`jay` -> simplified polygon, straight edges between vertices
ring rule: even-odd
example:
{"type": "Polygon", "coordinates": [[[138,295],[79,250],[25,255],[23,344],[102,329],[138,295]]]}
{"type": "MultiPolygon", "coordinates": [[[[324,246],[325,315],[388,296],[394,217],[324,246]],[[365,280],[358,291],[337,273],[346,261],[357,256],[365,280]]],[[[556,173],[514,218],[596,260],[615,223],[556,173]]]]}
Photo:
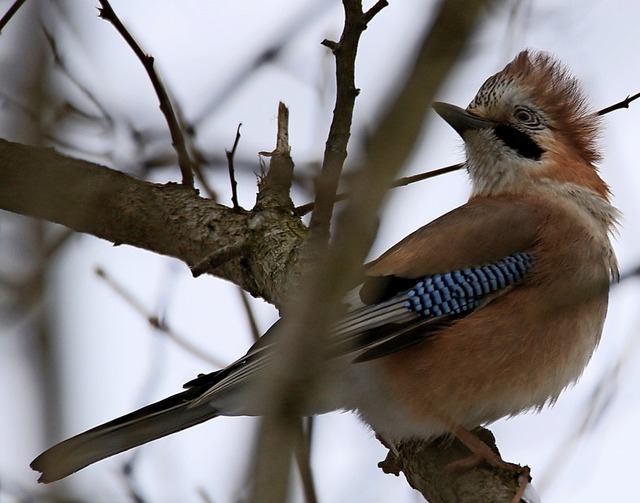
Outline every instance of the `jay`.
{"type": "MultiPolygon", "coordinates": [[[[416,437],[428,439],[481,425],[555,402],[563,389],[578,379],[599,342],[605,317],[610,283],[619,273],[609,236],[620,214],[610,203],[610,190],[597,173],[599,118],[587,105],[579,85],[560,62],[544,52],[523,51],[501,71],[488,79],[466,109],[443,103],[434,103],[435,111],[459,133],[465,143],[467,170],[473,187],[468,202],[414,232],[365,267],[366,280],[349,295],[350,307],[332,330],[327,368],[332,377],[332,388],[312,405],[309,415],[335,410],[352,410],[377,433],[390,442],[416,437]]],[[[41,473],[40,482],[56,481],[97,461],[221,415],[258,415],[262,413],[251,400],[251,381],[259,378],[275,346],[266,335],[241,358],[227,367],[188,382],[182,392],[63,441],[38,456],[30,466],[41,473]]]]}

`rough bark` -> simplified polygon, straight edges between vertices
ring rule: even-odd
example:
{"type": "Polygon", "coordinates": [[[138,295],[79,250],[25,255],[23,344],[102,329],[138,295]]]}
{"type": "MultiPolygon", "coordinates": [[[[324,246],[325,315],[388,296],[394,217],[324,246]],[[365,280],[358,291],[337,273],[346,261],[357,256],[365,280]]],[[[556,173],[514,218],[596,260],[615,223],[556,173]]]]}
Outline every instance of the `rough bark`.
{"type": "Polygon", "coordinates": [[[192,266],[216,251],[241,242],[248,243],[243,253],[219,265],[208,272],[237,284],[253,295],[261,297],[277,306],[282,304],[288,274],[297,268],[296,250],[304,238],[306,231],[300,219],[284,208],[274,204],[261,204],[251,211],[235,210],[199,196],[197,191],[175,183],[162,184],[152,183],[97,164],[61,155],[52,149],[28,146],[0,139],[0,208],[61,224],[76,231],[90,234],[117,244],[126,244],[176,258],[192,266]]]}

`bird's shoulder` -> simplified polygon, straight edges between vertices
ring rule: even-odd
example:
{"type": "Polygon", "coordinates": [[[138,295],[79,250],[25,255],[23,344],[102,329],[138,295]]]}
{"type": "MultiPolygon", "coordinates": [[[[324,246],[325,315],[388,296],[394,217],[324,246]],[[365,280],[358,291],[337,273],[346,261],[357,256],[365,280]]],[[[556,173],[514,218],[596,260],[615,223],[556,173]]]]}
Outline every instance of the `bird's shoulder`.
{"type": "Polygon", "coordinates": [[[517,252],[526,251],[534,246],[541,225],[546,217],[544,208],[535,198],[523,196],[504,196],[500,197],[474,197],[465,204],[445,214],[410,234],[375,260],[364,266],[367,277],[386,276],[391,275],[408,279],[419,278],[423,276],[490,263],[517,252]]]}

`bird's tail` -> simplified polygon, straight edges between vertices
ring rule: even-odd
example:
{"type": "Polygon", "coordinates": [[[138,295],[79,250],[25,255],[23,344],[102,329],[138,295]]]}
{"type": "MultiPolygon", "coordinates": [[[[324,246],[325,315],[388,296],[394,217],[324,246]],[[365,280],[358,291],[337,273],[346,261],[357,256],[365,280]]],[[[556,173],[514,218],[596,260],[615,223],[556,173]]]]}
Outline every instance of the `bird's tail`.
{"type": "Polygon", "coordinates": [[[201,392],[196,389],[189,389],[89,430],[53,446],[34,459],[30,465],[32,469],[41,473],[39,482],[48,483],[61,479],[91,464],[108,457],[203,422],[219,415],[219,411],[207,402],[194,404],[194,400],[201,392]]]}

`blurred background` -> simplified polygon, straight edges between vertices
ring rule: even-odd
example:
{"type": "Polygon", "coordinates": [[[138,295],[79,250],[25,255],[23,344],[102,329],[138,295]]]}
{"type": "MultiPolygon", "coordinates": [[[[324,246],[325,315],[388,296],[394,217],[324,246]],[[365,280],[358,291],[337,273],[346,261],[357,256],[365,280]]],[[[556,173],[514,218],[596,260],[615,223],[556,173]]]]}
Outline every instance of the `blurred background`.
{"type": "MultiPolygon", "coordinates": [[[[60,483],[40,487],[27,464],[50,444],[180,390],[183,382],[239,358],[253,341],[248,308],[262,332],[278,317],[273,307],[246,297],[235,286],[212,277],[193,278],[184,263],[127,246],[118,246],[25,217],[0,211],[0,502],[54,501],[101,502],[242,502],[257,422],[249,418],[222,418],[96,464],[60,483]],[[148,318],[158,318],[168,331],[154,329],[148,318]]],[[[200,154],[208,188],[222,203],[231,204],[225,150],[232,147],[238,124],[243,123],[235,160],[241,205],[249,209],[254,203],[260,151],[274,150],[278,101],[290,108],[290,142],[296,167],[295,204],[312,201],[311,180],[318,171],[334,104],[334,60],[320,41],[339,38],[344,18],[339,0],[132,1],[112,1],[114,9],[147,53],[151,53],[200,154]]],[[[0,137],[29,144],[53,146],[60,151],[158,182],[180,181],[169,134],[150,83],[139,61],[111,25],[97,17],[97,2],[76,0],[38,1],[27,1],[0,36],[0,137]]],[[[612,290],[609,316],[601,345],[579,383],[565,392],[554,408],[501,421],[491,426],[505,459],[531,466],[535,486],[545,503],[623,501],[635,492],[635,451],[640,444],[640,325],[638,268],[640,263],[639,103],[605,116],[603,177],[610,185],[624,217],[615,245],[624,280],[612,290]]],[[[487,11],[467,51],[441,91],[439,99],[466,107],[482,82],[526,47],[556,54],[581,81],[596,110],[639,92],[640,3],[630,0],[498,1],[487,11]]],[[[423,501],[402,479],[383,474],[376,466],[387,452],[352,415],[333,413],[315,420],[311,459],[320,502],[423,501]]],[[[361,140],[394,94],[438,3],[425,0],[392,0],[363,33],[357,63],[358,96],[350,154],[357,154],[361,140]]],[[[466,174],[457,172],[389,192],[371,259],[420,225],[463,203],[469,194],[466,174]]],[[[402,174],[411,175],[461,161],[461,141],[450,127],[430,113],[424,137],[402,174]]],[[[297,482],[292,489],[293,501],[303,501],[297,482]]],[[[0,1],[0,14],[14,2],[0,1]]]]}

